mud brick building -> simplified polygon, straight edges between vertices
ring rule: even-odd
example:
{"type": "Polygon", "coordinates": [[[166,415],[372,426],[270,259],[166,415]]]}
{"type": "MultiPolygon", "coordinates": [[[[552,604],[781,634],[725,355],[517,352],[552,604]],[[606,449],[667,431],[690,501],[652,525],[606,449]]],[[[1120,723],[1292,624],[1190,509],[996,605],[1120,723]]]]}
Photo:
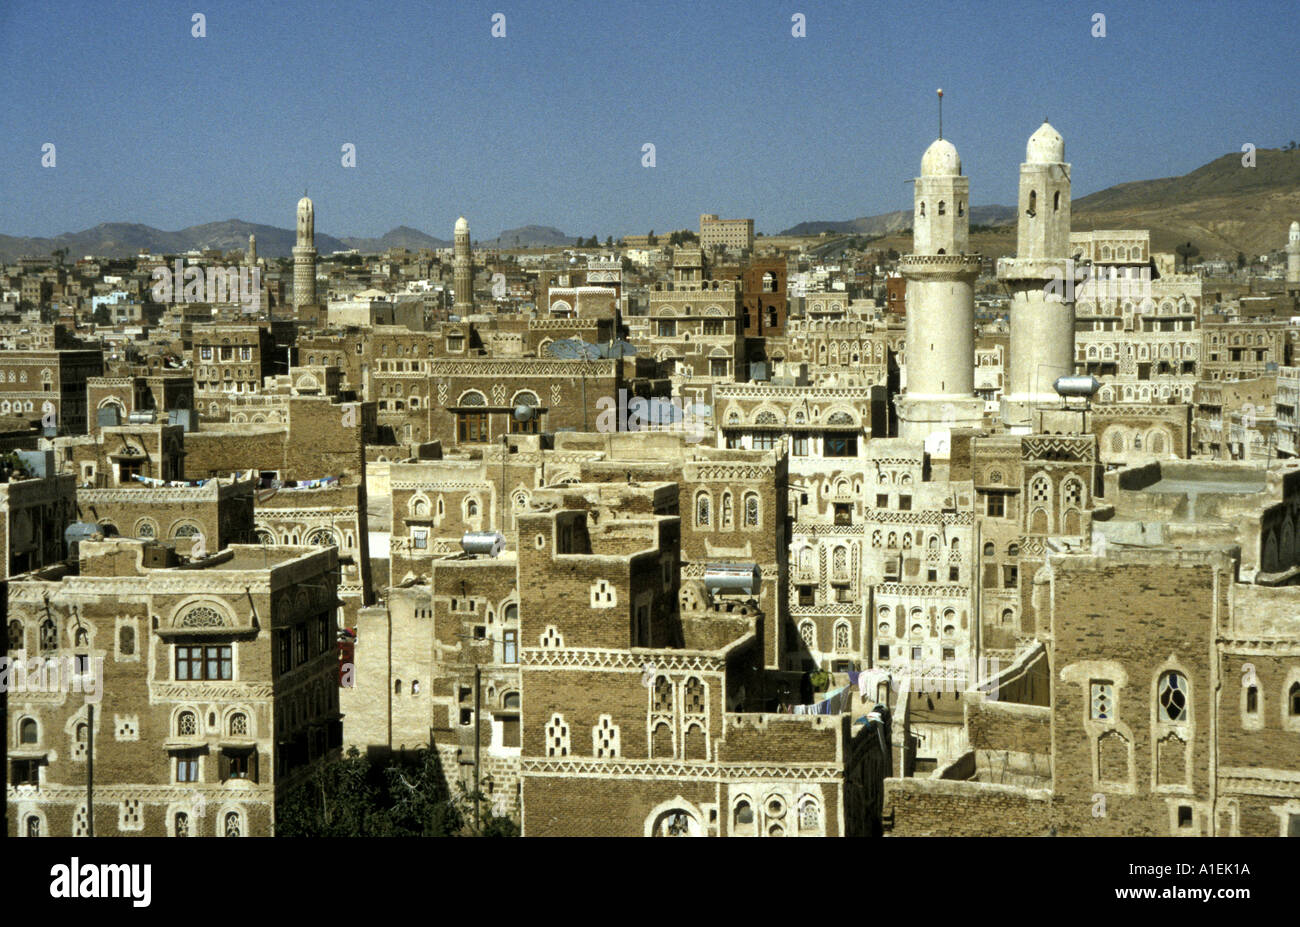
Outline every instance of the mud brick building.
{"type": "Polygon", "coordinates": [[[68,348],[62,349],[0,351],[0,414],[20,414],[43,420],[47,414],[53,413],[55,433],[59,435],[82,435],[88,431],[87,394],[87,381],[103,374],[103,355],[99,349],[68,348]]]}
{"type": "Polygon", "coordinates": [[[1300,510],[1300,472],[1294,468],[1164,461],[1105,474],[1104,492],[1082,524],[1086,536],[1053,540],[1032,577],[1025,597],[1036,642],[995,680],[962,693],[969,750],[926,780],[888,780],[886,817],[896,834],[950,833],[1100,835],[1293,835],[1300,831],[1300,803],[1296,797],[1300,751],[1300,624],[1295,619],[1296,589],[1283,583],[1300,569],[1294,537],[1300,510]]]}
{"type": "Polygon", "coordinates": [[[326,755],[341,743],[334,627],[336,561],[333,549],[235,547],[184,565],[167,549],[145,540],[81,541],[79,559],[10,580],[7,590],[8,653],[24,662],[55,659],[65,674],[98,678],[93,726],[88,715],[92,692],[64,685],[8,693],[8,836],[84,836],[91,826],[86,800],[87,755],[93,738],[95,773],[94,831],[95,835],[271,835],[276,797],[297,782],[312,759],[326,755]]]}
{"type": "Polygon", "coordinates": [[[139,419],[151,413],[158,420],[166,422],[174,418],[176,423],[189,424],[181,419],[183,414],[194,408],[194,381],[189,372],[176,371],[123,376],[90,377],[87,381],[88,430],[93,434],[104,426],[126,425],[133,414],[139,419]]]}
{"type": "Polygon", "coordinates": [[[76,519],[75,483],[71,476],[55,473],[52,456],[49,452],[29,452],[42,455],[44,475],[16,471],[4,473],[0,478],[0,580],[61,561],[65,555],[64,532],[67,526],[76,519]]]}
{"type": "Polygon", "coordinates": [[[668,398],[668,382],[657,378],[659,366],[647,358],[626,357],[599,360],[483,357],[463,360],[437,360],[431,363],[429,380],[432,408],[429,437],[448,449],[499,442],[504,434],[534,434],[563,431],[596,431],[601,421],[611,420],[615,431],[622,427],[618,410],[621,396],[625,404],[636,396],[668,398]],[[514,413],[522,406],[533,410],[531,416],[522,420],[514,413]]]}

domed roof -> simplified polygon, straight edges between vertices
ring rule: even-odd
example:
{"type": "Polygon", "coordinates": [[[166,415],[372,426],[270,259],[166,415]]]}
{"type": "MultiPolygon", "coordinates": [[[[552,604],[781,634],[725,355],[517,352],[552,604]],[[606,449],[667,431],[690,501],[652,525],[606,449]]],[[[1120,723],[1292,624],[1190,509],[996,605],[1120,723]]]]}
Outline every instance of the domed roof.
{"type": "Polygon", "coordinates": [[[1064,144],[1062,136],[1046,120],[1037,131],[1028,139],[1025,162],[1036,163],[1057,163],[1064,162],[1064,144]]]}
{"type": "Polygon", "coordinates": [[[933,142],[923,155],[921,162],[921,176],[956,176],[961,174],[961,162],[956,148],[952,143],[941,138],[933,142]]]}
{"type": "Polygon", "coordinates": [[[313,202],[307,197],[305,196],[299,200],[297,207],[299,211],[313,211],[313,202]]]}
{"type": "Polygon", "coordinates": [[[455,224],[454,231],[457,232],[466,232],[470,229],[468,223],[464,215],[458,218],[455,224]]]}
{"type": "Polygon", "coordinates": [[[1300,221],[1293,221],[1290,226],[1289,233],[1289,239],[1293,241],[1300,241],[1300,221]]]}

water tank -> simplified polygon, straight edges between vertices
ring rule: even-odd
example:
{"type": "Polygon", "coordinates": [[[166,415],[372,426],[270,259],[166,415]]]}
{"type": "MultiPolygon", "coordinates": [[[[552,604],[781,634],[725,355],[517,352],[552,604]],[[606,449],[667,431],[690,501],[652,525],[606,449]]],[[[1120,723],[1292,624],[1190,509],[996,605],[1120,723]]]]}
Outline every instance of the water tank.
{"type": "Polygon", "coordinates": [[[155,422],[157,416],[155,410],[137,410],[129,413],[128,418],[129,424],[151,424],[155,422]]]}
{"type": "Polygon", "coordinates": [[[86,540],[102,539],[104,535],[100,526],[93,522],[75,522],[68,525],[64,532],[64,538],[69,557],[78,557],[79,542],[86,540]]]}
{"type": "Polygon", "coordinates": [[[750,379],[757,382],[763,382],[769,380],[766,362],[758,361],[750,362],[750,379]]]}
{"type": "Polygon", "coordinates": [[[1061,396],[1091,397],[1101,388],[1102,384],[1096,377],[1090,375],[1076,376],[1063,376],[1056,379],[1054,383],[1055,391],[1061,396]]]}
{"type": "Polygon", "coordinates": [[[713,563],[707,565],[703,581],[709,592],[756,595],[760,586],[760,572],[756,563],[713,563]]]}
{"type": "Polygon", "coordinates": [[[492,531],[467,532],[462,536],[461,546],[465,553],[477,555],[484,555],[495,558],[505,549],[505,537],[500,532],[492,531]]]}

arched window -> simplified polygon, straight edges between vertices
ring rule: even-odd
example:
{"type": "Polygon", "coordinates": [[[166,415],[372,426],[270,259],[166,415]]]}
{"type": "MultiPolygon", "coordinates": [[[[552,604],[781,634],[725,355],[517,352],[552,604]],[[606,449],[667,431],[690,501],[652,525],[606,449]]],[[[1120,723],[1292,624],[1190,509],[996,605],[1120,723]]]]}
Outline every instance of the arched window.
{"type": "Polygon", "coordinates": [[[19,730],[19,742],[23,745],[36,745],[39,741],[39,727],[37,722],[33,719],[27,718],[20,723],[19,730]]]}
{"type": "Polygon", "coordinates": [[[230,736],[247,736],[249,732],[248,727],[248,719],[247,715],[241,712],[235,712],[229,719],[228,729],[230,736]]]}
{"type": "Polygon", "coordinates": [[[25,637],[24,627],[22,622],[16,619],[9,622],[8,629],[8,649],[10,653],[24,649],[25,637]]]}
{"type": "Polygon", "coordinates": [[[35,815],[31,815],[26,820],[26,835],[29,837],[37,837],[41,836],[41,825],[40,818],[35,815]]]}
{"type": "Polygon", "coordinates": [[[746,527],[757,527],[759,523],[759,499],[757,493],[746,493],[744,500],[745,511],[744,514],[744,523],[746,527]]]}
{"type": "Polygon", "coordinates": [[[1160,676],[1157,693],[1158,707],[1158,720],[1168,722],[1185,722],[1188,718],[1189,692],[1187,678],[1180,673],[1171,671],[1160,676]]]}
{"type": "Polygon", "coordinates": [[[937,214],[941,216],[946,215],[946,204],[944,200],[939,200],[937,214]]]}
{"type": "Polygon", "coordinates": [[[995,556],[995,547],[994,543],[990,541],[985,543],[983,547],[983,556],[986,558],[990,558],[995,556]]]}
{"type": "Polygon", "coordinates": [[[1027,214],[1032,217],[1036,215],[1036,191],[1031,191],[1030,194],[1027,214]]]}
{"type": "Polygon", "coordinates": [[[725,529],[731,528],[733,523],[732,500],[732,495],[729,491],[723,493],[721,502],[720,521],[720,526],[725,529]]]}
{"type": "Polygon", "coordinates": [[[1053,211],[1059,211],[1060,205],[1060,199],[1061,195],[1059,191],[1056,191],[1053,196],[1053,211]]]}
{"type": "Polygon", "coordinates": [[[847,622],[839,622],[835,627],[835,648],[837,652],[843,653],[850,651],[850,628],[847,622]]]}
{"type": "Polygon", "coordinates": [[[236,812],[229,812],[225,815],[224,822],[224,836],[229,837],[241,837],[241,824],[240,815],[236,812]]]}
{"type": "Polygon", "coordinates": [[[401,690],[402,684],[400,678],[394,681],[393,694],[396,695],[401,695],[401,690]]]}
{"type": "Polygon", "coordinates": [[[710,525],[711,521],[711,498],[707,492],[700,492],[696,498],[696,523],[697,527],[706,527],[710,525]]]}
{"type": "Polygon", "coordinates": [[[1288,700],[1289,712],[1292,717],[1300,716],[1300,682],[1296,682],[1291,685],[1288,694],[1288,700]]]}
{"type": "Polygon", "coordinates": [[[177,837],[185,837],[189,836],[189,819],[187,814],[183,812],[178,812],[174,818],[174,835],[177,837]]]}
{"type": "Polygon", "coordinates": [[[41,624],[39,628],[39,643],[41,652],[56,650],[58,646],[58,637],[56,627],[54,621],[47,617],[41,624]]]}
{"type": "Polygon", "coordinates": [[[1010,558],[1016,558],[1019,554],[1019,548],[1018,543],[1013,542],[1008,545],[1007,552],[1007,556],[1010,558]]]}
{"type": "Polygon", "coordinates": [[[800,636],[805,645],[810,651],[816,649],[816,631],[814,623],[806,620],[800,624],[799,629],[800,636]]]}
{"type": "Polygon", "coordinates": [[[197,717],[194,712],[188,711],[183,711],[178,715],[177,722],[177,734],[180,736],[196,736],[198,732],[197,729],[197,717]]]}
{"type": "Polygon", "coordinates": [[[478,502],[473,499],[466,500],[466,513],[467,517],[473,518],[478,516],[478,502]]]}
{"type": "Polygon", "coordinates": [[[80,648],[88,646],[88,633],[84,627],[77,627],[74,633],[74,646],[80,648]]]}

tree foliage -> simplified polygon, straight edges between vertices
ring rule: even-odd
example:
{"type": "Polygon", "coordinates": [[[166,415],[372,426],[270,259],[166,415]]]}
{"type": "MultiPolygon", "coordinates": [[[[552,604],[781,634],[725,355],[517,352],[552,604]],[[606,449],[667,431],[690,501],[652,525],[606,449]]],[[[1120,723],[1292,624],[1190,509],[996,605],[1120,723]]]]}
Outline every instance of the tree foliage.
{"type": "Polygon", "coordinates": [[[511,819],[494,815],[485,796],[459,786],[455,795],[449,789],[436,750],[417,751],[412,758],[393,757],[380,767],[353,747],[344,756],[318,762],[308,777],[276,802],[276,836],[327,837],[379,837],[518,836],[518,828],[511,819]],[[479,807],[480,827],[474,830],[474,805],[479,807]]]}

